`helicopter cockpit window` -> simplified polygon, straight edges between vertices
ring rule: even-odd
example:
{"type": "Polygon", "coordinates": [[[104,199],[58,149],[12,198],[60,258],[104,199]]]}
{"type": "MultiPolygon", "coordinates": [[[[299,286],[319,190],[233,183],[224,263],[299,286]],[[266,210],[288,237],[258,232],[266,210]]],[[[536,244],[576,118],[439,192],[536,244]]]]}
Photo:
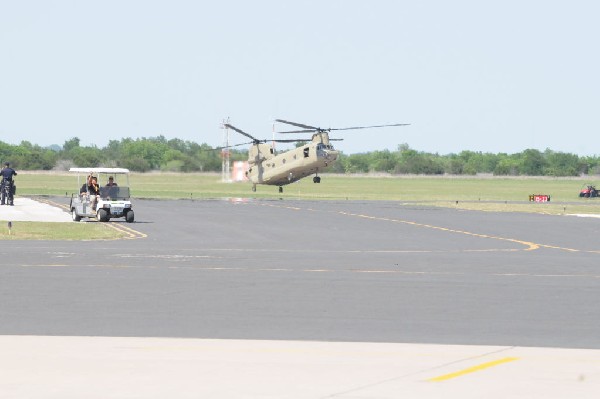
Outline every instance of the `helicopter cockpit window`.
{"type": "Polygon", "coordinates": [[[307,158],[309,157],[309,147],[305,147],[307,148],[304,148],[303,153],[304,153],[304,157],[307,158]]]}
{"type": "Polygon", "coordinates": [[[333,150],[333,146],[324,144],[323,143],[319,143],[316,147],[317,155],[319,157],[323,157],[327,156],[327,150],[333,150]]]}
{"type": "Polygon", "coordinates": [[[316,148],[318,151],[321,150],[333,150],[333,146],[331,145],[327,145],[322,143],[318,143],[316,148]]]}

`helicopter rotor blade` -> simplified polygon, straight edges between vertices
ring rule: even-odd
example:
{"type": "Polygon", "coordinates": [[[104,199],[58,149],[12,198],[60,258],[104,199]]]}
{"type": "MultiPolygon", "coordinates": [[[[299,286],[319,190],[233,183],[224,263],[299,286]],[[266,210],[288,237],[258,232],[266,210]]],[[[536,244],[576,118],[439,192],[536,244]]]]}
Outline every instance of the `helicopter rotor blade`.
{"type": "Polygon", "coordinates": [[[397,123],[399,124],[374,125],[368,126],[361,126],[342,128],[328,128],[326,129],[289,121],[284,120],[280,119],[276,119],[277,122],[279,122],[303,128],[303,130],[286,131],[282,131],[276,132],[282,134],[305,133],[326,132],[335,131],[352,130],[374,128],[390,127],[399,126],[406,126],[410,124],[397,123]]]}
{"type": "Polygon", "coordinates": [[[254,141],[252,142],[242,143],[238,144],[234,144],[227,146],[216,147],[210,150],[216,151],[214,150],[220,150],[227,149],[235,147],[249,145],[254,143],[254,141]]]}
{"type": "Polygon", "coordinates": [[[280,119],[277,119],[274,121],[287,124],[305,129],[307,129],[310,131],[320,130],[319,129],[319,128],[312,126],[307,125],[289,121],[284,120],[280,119]]]}
{"type": "Polygon", "coordinates": [[[398,124],[390,124],[382,125],[362,126],[355,127],[341,128],[335,128],[325,129],[328,131],[333,131],[352,130],[362,129],[375,128],[389,127],[400,126],[407,126],[411,124],[404,124],[400,123],[398,124]]]}
{"type": "Polygon", "coordinates": [[[255,141],[259,141],[256,138],[240,129],[235,127],[235,126],[229,124],[225,124],[223,125],[227,128],[229,128],[247,137],[255,141]]]}
{"type": "Polygon", "coordinates": [[[281,143],[292,143],[302,141],[306,141],[305,137],[304,139],[281,139],[269,140],[267,141],[271,141],[281,143]]]}
{"type": "Polygon", "coordinates": [[[309,130],[304,130],[286,131],[279,131],[275,133],[281,134],[285,134],[304,133],[313,133],[319,131],[318,129],[313,129],[309,130]]]}

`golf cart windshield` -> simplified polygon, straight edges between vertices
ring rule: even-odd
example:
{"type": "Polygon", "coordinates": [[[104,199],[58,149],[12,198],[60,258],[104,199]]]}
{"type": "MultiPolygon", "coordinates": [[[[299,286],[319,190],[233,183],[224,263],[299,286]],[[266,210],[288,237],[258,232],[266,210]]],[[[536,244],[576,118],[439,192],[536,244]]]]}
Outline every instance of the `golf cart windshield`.
{"type": "Polygon", "coordinates": [[[103,198],[115,200],[125,200],[130,198],[129,187],[119,186],[114,186],[110,187],[106,186],[102,187],[101,185],[100,190],[100,196],[103,198]]]}
{"type": "Polygon", "coordinates": [[[128,200],[130,197],[129,178],[129,170],[124,168],[70,168],[70,172],[78,173],[78,184],[80,185],[85,183],[89,175],[96,177],[99,188],[101,198],[113,200],[128,200]]]}

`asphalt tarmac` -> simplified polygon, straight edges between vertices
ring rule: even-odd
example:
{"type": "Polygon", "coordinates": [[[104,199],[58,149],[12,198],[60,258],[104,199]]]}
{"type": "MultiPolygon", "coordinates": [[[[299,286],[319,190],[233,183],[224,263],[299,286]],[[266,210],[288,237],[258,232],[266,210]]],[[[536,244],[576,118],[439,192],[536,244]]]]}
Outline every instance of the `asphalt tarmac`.
{"type": "MultiPolygon", "coordinates": [[[[39,368],[64,360],[63,373],[41,385],[50,389],[63,376],[90,367],[79,379],[82,387],[94,382],[93,375],[102,375],[108,387],[98,393],[125,392],[124,397],[162,397],[166,395],[139,395],[139,384],[129,384],[103,367],[121,366],[124,359],[142,370],[135,380],[153,380],[158,393],[182,385],[178,378],[157,379],[163,369],[144,367],[145,362],[165,362],[184,376],[216,366],[213,384],[188,388],[175,397],[398,397],[400,393],[421,397],[466,396],[476,388],[492,386],[487,397],[530,397],[525,390],[547,397],[594,397],[600,390],[600,313],[597,306],[600,286],[600,219],[509,213],[472,212],[391,202],[309,201],[232,199],[208,201],[134,201],[136,223],[109,222],[131,231],[131,238],[115,241],[1,242],[0,349],[25,357],[15,375],[16,381],[39,368]],[[69,348],[74,350],[78,361],[73,361],[69,348]],[[232,388],[238,380],[240,391],[232,388]]],[[[13,397],[30,397],[23,383],[0,384],[13,397]]],[[[4,361],[0,366],[3,375],[11,366],[4,361]]],[[[66,198],[52,198],[55,203],[66,204],[66,198]]],[[[64,398],[66,387],[58,388],[64,398]]]]}

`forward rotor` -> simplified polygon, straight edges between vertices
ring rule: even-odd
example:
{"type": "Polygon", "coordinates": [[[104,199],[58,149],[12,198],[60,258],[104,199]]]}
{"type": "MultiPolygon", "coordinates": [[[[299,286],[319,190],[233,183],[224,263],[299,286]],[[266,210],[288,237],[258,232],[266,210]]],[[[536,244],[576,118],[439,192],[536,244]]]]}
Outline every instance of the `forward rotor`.
{"type": "Polygon", "coordinates": [[[232,145],[225,147],[219,147],[222,148],[227,148],[239,146],[252,144],[256,145],[257,144],[261,144],[269,142],[288,143],[292,143],[300,141],[305,141],[305,139],[258,139],[250,134],[230,124],[224,124],[225,127],[233,130],[242,135],[251,139],[253,141],[246,143],[232,145]]]}
{"type": "Polygon", "coordinates": [[[302,130],[285,131],[281,131],[277,132],[283,134],[306,133],[321,133],[335,131],[353,130],[374,128],[391,127],[406,126],[411,124],[398,123],[394,124],[377,125],[365,126],[360,126],[341,128],[328,128],[326,129],[322,128],[299,123],[280,119],[277,119],[274,121],[286,124],[302,128],[302,130]]]}

